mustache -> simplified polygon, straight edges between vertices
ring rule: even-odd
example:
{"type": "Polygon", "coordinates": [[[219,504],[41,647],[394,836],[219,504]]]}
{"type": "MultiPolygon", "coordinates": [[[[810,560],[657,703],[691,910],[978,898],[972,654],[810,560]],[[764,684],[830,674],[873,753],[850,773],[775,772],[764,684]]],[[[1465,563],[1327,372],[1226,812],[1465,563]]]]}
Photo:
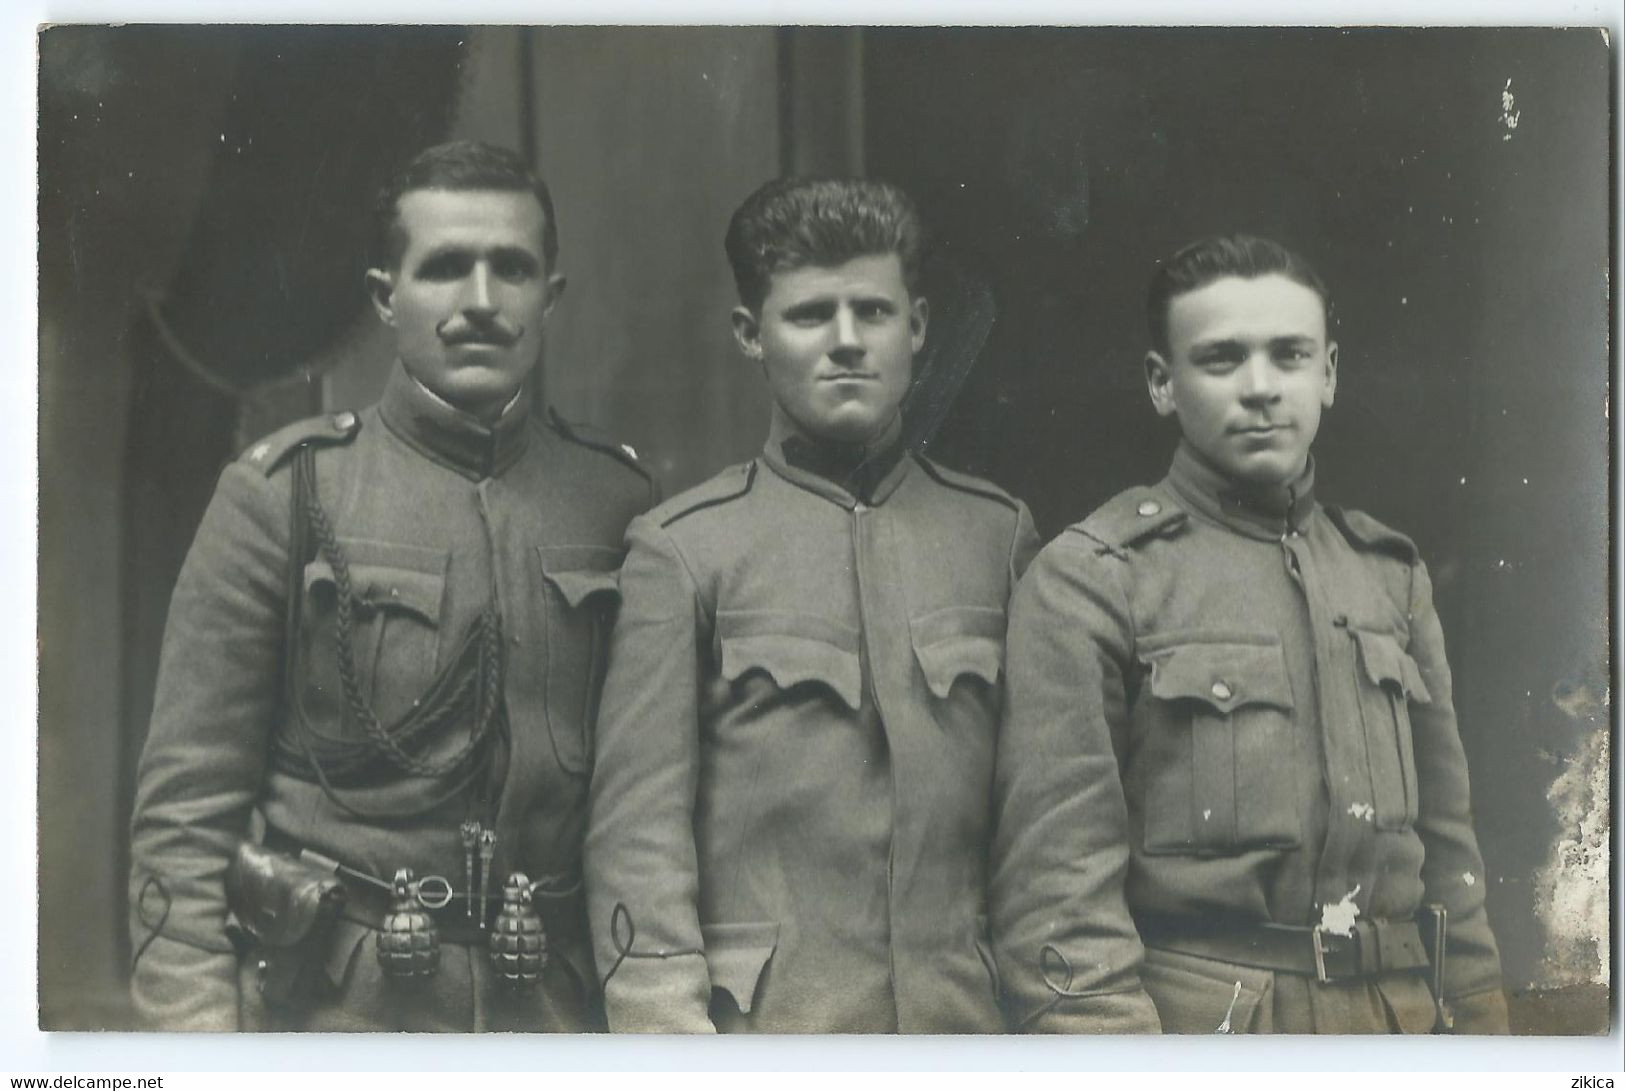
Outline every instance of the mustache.
{"type": "Polygon", "coordinates": [[[481,322],[453,318],[444,320],[436,325],[435,329],[441,340],[448,345],[475,344],[484,344],[507,347],[517,342],[524,334],[526,327],[510,325],[499,318],[481,322]]]}

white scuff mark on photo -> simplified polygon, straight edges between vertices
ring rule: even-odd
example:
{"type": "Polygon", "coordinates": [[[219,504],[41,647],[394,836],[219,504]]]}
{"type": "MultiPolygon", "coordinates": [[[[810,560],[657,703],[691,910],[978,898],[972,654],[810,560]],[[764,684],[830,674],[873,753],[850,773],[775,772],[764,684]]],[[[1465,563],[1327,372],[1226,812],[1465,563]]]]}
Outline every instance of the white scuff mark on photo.
{"type": "Polygon", "coordinates": [[[1353,802],[1349,805],[1347,813],[1356,818],[1371,822],[1374,817],[1374,809],[1371,804],[1363,802],[1353,802]]]}
{"type": "MultiPolygon", "coordinates": [[[[1587,983],[1606,984],[1609,980],[1610,952],[1610,738],[1605,723],[1580,741],[1577,753],[1561,767],[1547,792],[1560,831],[1533,877],[1535,912],[1546,935],[1544,950],[1548,953],[1532,986],[1548,988],[1587,983]]],[[[1607,695],[1584,685],[1575,687],[1579,694],[1554,695],[1558,709],[1582,722],[1606,711],[1607,695]]]]}
{"type": "Polygon", "coordinates": [[[1476,885],[1476,877],[1470,872],[1464,872],[1462,878],[1464,883],[1470,887],[1476,885]]]}
{"type": "Polygon", "coordinates": [[[1503,141],[1510,141],[1513,131],[1517,129],[1521,118],[1521,111],[1517,108],[1514,94],[1511,89],[1512,81],[1509,77],[1501,93],[1501,122],[1507,131],[1502,135],[1503,141]]]}
{"type": "Polygon", "coordinates": [[[1320,926],[1321,931],[1345,937],[1352,936],[1355,923],[1360,913],[1359,907],[1354,902],[1361,890],[1361,883],[1357,885],[1338,902],[1323,905],[1320,926]]]}
{"type": "Polygon", "coordinates": [[[1204,821],[1210,820],[1212,812],[1212,809],[1204,809],[1202,813],[1204,821]]]}
{"type": "Polygon", "coordinates": [[[1233,1033],[1232,1018],[1236,1004],[1239,1000],[1243,986],[1239,979],[1235,984],[1232,997],[1223,1020],[1216,1029],[1216,1033],[1227,1034],[1233,1033]]]}

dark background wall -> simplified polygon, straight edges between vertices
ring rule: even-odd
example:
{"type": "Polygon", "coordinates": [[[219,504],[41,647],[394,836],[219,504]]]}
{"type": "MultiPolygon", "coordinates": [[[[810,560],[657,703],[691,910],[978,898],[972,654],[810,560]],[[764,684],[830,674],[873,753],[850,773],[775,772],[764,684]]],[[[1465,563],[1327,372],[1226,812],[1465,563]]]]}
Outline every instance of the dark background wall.
{"type": "Polygon", "coordinates": [[[674,492],[753,452],[764,430],[764,393],[730,347],[721,234],[734,203],[778,171],[870,171],[914,190],[943,242],[934,335],[978,329],[965,302],[991,298],[998,313],[986,348],[932,444],[934,455],[992,477],[1028,500],[1049,535],[1127,483],[1160,475],[1173,439],[1144,404],[1140,296],[1153,259],[1199,233],[1242,228],[1275,234],[1312,254],[1337,293],[1343,351],[1340,393],[1317,446],[1325,492],[1413,532],[1432,566],[1452,654],[1497,927],[1514,989],[1568,987],[1563,1005],[1521,1010],[1525,1029],[1600,1024],[1607,935],[1606,460],[1607,48],[1592,32],[780,31],[768,28],[388,30],[62,27],[41,39],[40,969],[42,1026],[123,1026],[125,824],[169,589],[220,464],[256,434],[321,407],[362,404],[380,387],[390,349],[364,307],[358,227],[373,181],[422,142],[473,135],[529,151],[555,185],[569,293],[549,333],[544,383],[549,401],[634,443],[674,492]]]}

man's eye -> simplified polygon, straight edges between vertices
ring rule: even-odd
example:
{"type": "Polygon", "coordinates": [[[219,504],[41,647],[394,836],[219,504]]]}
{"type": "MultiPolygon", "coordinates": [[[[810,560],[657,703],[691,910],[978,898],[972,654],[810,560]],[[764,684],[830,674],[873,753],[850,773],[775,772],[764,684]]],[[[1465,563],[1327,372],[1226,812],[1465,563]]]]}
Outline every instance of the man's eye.
{"type": "Polygon", "coordinates": [[[878,322],[886,320],[894,313],[893,308],[884,302],[873,301],[871,302],[860,302],[854,306],[855,315],[860,321],[869,322],[878,322]]]}
{"type": "Polygon", "coordinates": [[[417,272],[418,279],[433,281],[455,280],[467,275],[471,266],[466,258],[455,255],[442,255],[429,259],[420,266],[417,272]]]}
{"type": "Polygon", "coordinates": [[[1277,351],[1275,357],[1279,362],[1294,364],[1300,364],[1310,359],[1313,353],[1307,348],[1302,346],[1288,346],[1277,351]]]}
{"type": "Polygon", "coordinates": [[[1232,370],[1240,363],[1240,355],[1225,353],[1214,353],[1193,358],[1194,365],[1203,371],[1221,373],[1232,370]]]}
{"type": "Polygon", "coordinates": [[[536,264],[526,256],[521,255],[497,256],[492,265],[493,273],[500,279],[516,282],[527,280],[535,276],[538,270],[536,264]]]}
{"type": "Polygon", "coordinates": [[[803,328],[811,328],[828,322],[833,316],[833,310],[829,308],[817,307],[807,307],[792,310],[786,313],[786,320],[793,325],[803,328]]]}

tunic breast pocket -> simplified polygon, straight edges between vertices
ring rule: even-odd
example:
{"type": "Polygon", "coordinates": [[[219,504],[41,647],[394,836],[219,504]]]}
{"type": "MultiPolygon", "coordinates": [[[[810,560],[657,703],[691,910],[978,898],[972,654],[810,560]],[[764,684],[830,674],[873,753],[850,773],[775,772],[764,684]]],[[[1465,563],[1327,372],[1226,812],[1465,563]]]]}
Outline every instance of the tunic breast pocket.
{"type": "Polygon", "coordinates": [[[1216,855],[1257,848],[1291,848],[1301,844],[1301,827],[1288,758],[1296,744],[1291,713],[1294,706],[1281,647],[1272,636],[1258,643],[1212,642],[1178,644],[1144,656],[1150,670],[1147,736],[1135,762],[1145,770],[1144,845],[1146,853],[1216,855]]]}
{"type": "Polygon", "coordinates": [[[542,667],[546,681],[545,707],[549,733],[559,766],[569,772],[585,776],[592,770],[593,734],[604,674],[608,637],[619,606],[618,570],[624,554],[620,549],[597,546],[537,546],[545,591],[546,631],[542,667]]]}
{"type": "Polygon", "coordinates": [[[1004,611],[995,607],[972,606],[953,606],[933,611],[909,623],[916,658],[930,694],[939,701],[948,701],[957,687],[962,694],[996,712],[998,704],[998,683],[1002,672],[1006,621],[1004,611]]]}
{"type": "Polygon", "coordinates": [[[338,543],[346,560],[350,609],[340,610],[340,578],[324,555],[306,564],[301,622],[303,633],[303,696],[306,712],[314,723],[339,723],[346,702],[342,649],[348,648],[356,694],[387,724],[402,715],[429,686],[435,675],[440,647],[440,620],[447,553],[415,546],[342,539],[338,543]]]}
{"type": "Polygon", "coordinates": [[[1355,687],[1369,770],[1376,824],[1384,830],[1410,829],[1418,817],[1418,805],[1412,731],[1408,704],[1432,702],[1416,662],[1401,648],[1397,639],[1386,633],[1350,627],[1348,631],[1355,645],[1357,661],[1355,687]]]}
{"type": "Polygon", "coordinates": [[[775,611],[717,611],[716,622],[721,677],[729,684],[739,684],[756,671],[771,679],[784,700],[799,700],[817,692],[856,712],[862,701],[862,678],[858,632],[834,621],[816,615],[775,611]]]}

